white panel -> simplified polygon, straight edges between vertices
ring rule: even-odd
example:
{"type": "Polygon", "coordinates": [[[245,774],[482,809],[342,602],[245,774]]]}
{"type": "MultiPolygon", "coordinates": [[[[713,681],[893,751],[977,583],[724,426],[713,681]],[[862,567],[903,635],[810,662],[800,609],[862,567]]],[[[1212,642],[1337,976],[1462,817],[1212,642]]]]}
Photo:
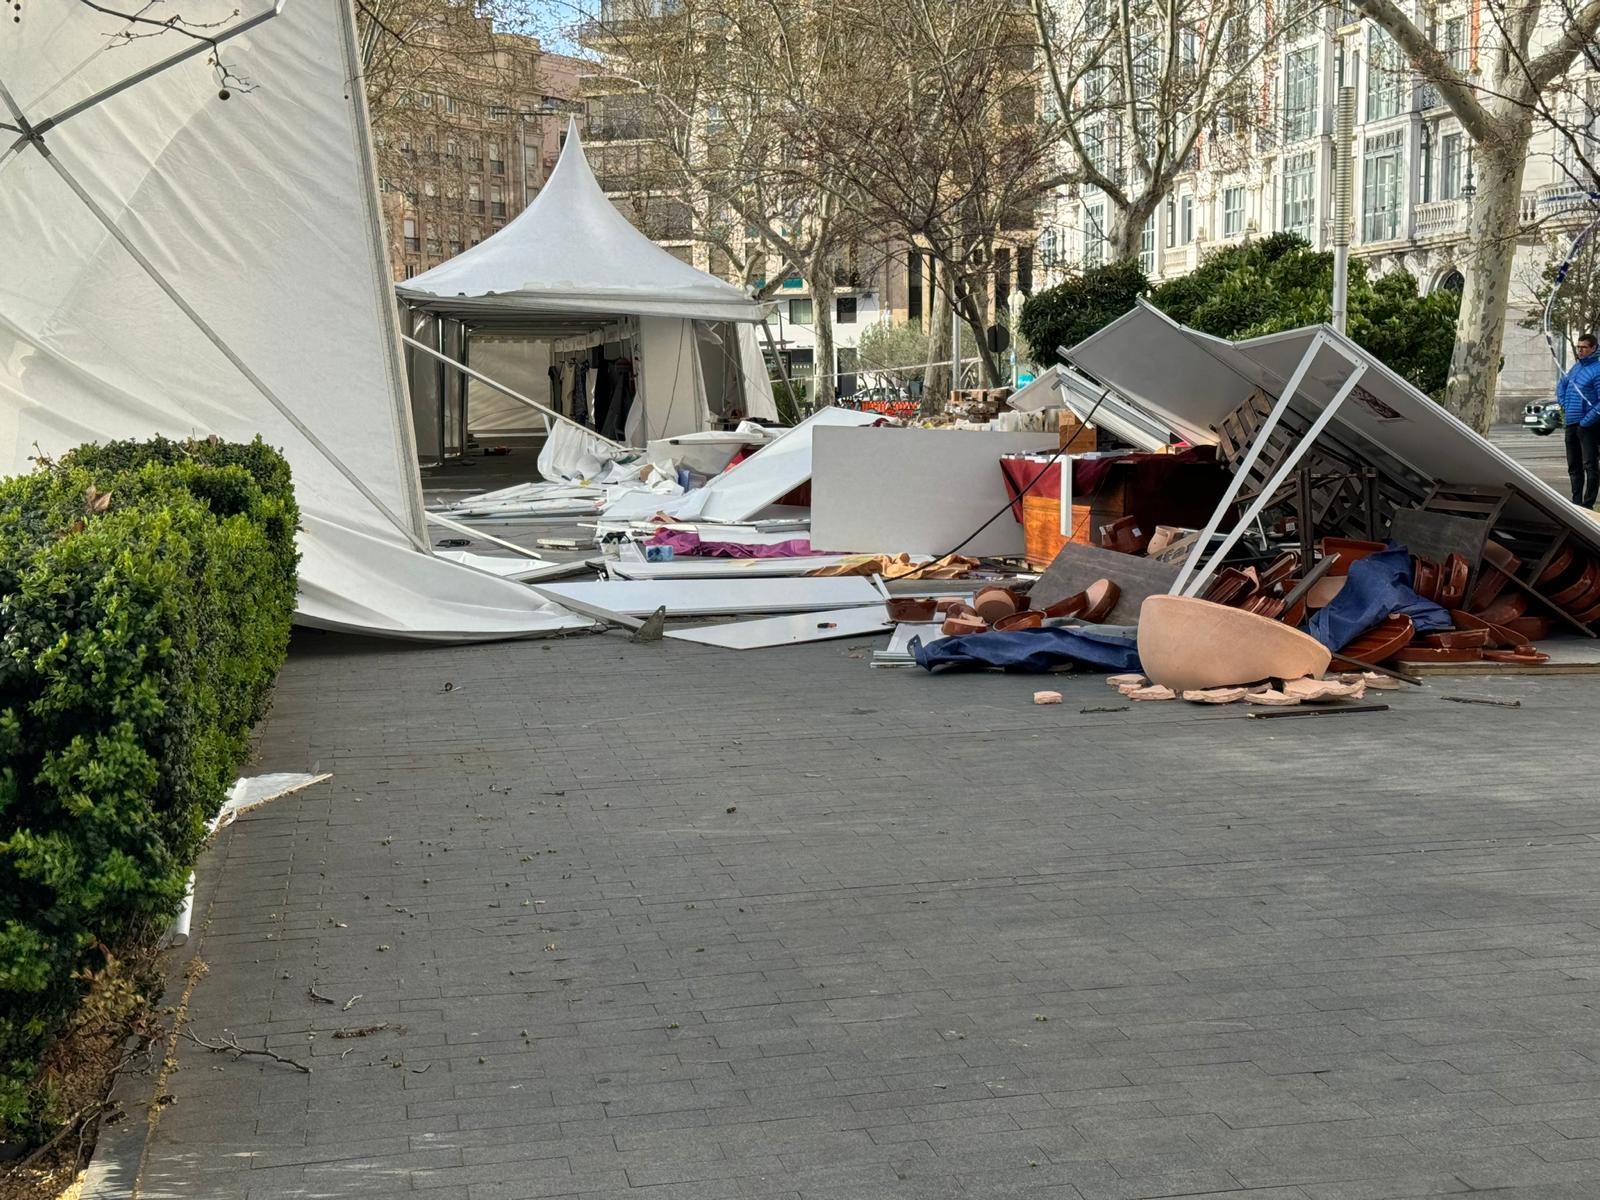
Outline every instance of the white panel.
{"type": "Polygon", "coordinates": [[[890,624],[884,605],[880,603],[869,607],[805,613],[667,632],[666,637],[708,645],[743,650],[798,644],[889,632],[890,624]]]}
{"type": "Polygon", "coordinates": [[[736,327],[739,341],[740,373],[743,381],[745,413],[748,418],[776,422],[779,418],[771,380],[762,352],[759,333],[753,324],[741,323],[736,327]]]}
{"type": "MultiPolygon", "coordinates": [[[[1055,451],[1058,435],[893,428],[822,428],[814,436],[811,540],[814,547],[831,551],[944,554],[1009,505],[1000,460],[1004,454],[1055,451]]],[[[959,551],[972,556],[1018,556],[1024,551],[1022,526],[1007,510],[959,551]]]]}
{"type": "MultiPolygon", "coordinates": [[[[0,159],[0,470],[25,471],[35,446],[54,455],[82,442],[166,434],[247,440],[259,433],[288,457],[303,517],[300,616],[306,622],[405,637],[503,637],[583,625],[519,587],[428,555],[410,414],[402,396],[393,296],[385,262],[370,145],[348,2],[299,0],[223,48],[228,66],[257,85],[223,102],[205,52],[85,109],[46,133],[44,140],[67,179],[32,145],[0,159]],[[150,270],[96,220],[97,205],[150,270]]],[[[39,119],[190,43],[177,34],[117,40],[124,23],[84,4],[30,6],[0,41],[0,75],[31,119],[39,119]]],[[[185,0],[184,20],[222,31],[234,21],[235,0],[185,0]]]]}
{"type": "Polygon", "coordinates": [[[722,615],[770,612],[802,612],[819,609],[881,604],[882,597],[870,580],[860,577],[829,578],[642,581],[625,580],[541,585],[541,592],[558,598],[569,597],[616,613],[645,617],[664,605],[669,615],[722,615]]]}
{"type": "Polygon", "coordinates": [[[878,415],[837,407],[826,407],[713,480],[697,494],[703,497],[694,514],[707,521],[736,522],[748,520],[812,478],[812,442],[814,430],[821,427],[871,425],[882,419],[878,415]]]}
{"type": "MultiPolygon", "coordinates": [[[[710,421],[701,378],[694,322],[671,318],[641,317],[639,321],[641,377],[638,388],[644,405],[645,425],[636,438],[629,436],[630,445],[644,445],[647,441],[705,430],[710,421]]],[[[630,436],[635,422],[630,420],[630,436]]]]}
{"type": "MultiPolygon", "coordinates": [[[[548,369],[550,362],[549,344],[542,339],[493,338],[474,336],[469,340],[468,363],[472,368],[520,393],[547,405],[551,403],[548,369]]],[[[468,428],[474,434],[543,431],[546,421],[540,413],[479,381],[468,379],[468,428]]]]}

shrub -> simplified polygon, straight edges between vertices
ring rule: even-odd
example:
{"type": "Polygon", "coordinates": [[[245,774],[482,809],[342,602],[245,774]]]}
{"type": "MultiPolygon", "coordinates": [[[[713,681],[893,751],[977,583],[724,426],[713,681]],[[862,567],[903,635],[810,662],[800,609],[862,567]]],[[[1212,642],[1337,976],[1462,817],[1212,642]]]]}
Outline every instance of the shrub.
{"type": "Polygon", "coordinates": [[[1091,269],[1031,298],[1022,306],[1017,329],[1032,349],[1039,366],[1047,366],[1061,361],[1056,348],[1073,346],[1133,308],[1138,297],[1149,291],[1149,281],[1134,259],[1091,269]]]}
{"type": "Polygon", "coordinates": [[[273,680],[285,654],[295,595],[295,506],[286,462],[266,445],[158,441],[83,447],[29,475],[0,482],[0,1136],[28,1137],[57,1117],[46,1089],[32,1087],[41,1052],[71,1013],[88,983],[122,948],[158,934],[176,911],[207,827],[246,751],[251,727],[265,712],[273,680]]]}

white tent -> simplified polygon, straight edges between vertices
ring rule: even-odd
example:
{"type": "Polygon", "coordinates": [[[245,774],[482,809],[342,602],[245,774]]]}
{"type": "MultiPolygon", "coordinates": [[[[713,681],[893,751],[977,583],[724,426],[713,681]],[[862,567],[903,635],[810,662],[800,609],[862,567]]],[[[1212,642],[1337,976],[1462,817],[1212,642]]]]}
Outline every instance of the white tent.
{"type": "Polygon", "coordinates": [[[27,5],[0,42],[0,469],[24,473],[35,453],[56,454],[85,441],[166,436],[262,437],[284,451],[292,467],[303,523],[298,619],[316,626],[430,640],[519,636],[587,625],[513,583],[433,556],[429,549],[387,270],[349,0],[184,0],[182,18],[205,36],[135,25],[80,3],[27,5]]]}
{"type": "MultiPolygon", "coordinates": [[[[756,333],[763,309],[736,287],[687,265],[645,237],[605,196],[588,165],[575,124],[570,124],[561,156],[547,183],[528,207],[495,235],[431,270],[397,286],[415,336],[433,349],[571,417],[574,407],[565,391],[553,397],[547,367],[600,358],[629,363],[637,392],[625,426],[618,422],[612,434],[638,448],[648,441],[707,429],[714,415],[778,419],[756,333]]],[[[426,458],[460,452],[462,429],[480,432],[543,429],[543,417],[477,381],[467,383],[447,364],[413,349],[411,363],[417,438],[426,458]]]]}

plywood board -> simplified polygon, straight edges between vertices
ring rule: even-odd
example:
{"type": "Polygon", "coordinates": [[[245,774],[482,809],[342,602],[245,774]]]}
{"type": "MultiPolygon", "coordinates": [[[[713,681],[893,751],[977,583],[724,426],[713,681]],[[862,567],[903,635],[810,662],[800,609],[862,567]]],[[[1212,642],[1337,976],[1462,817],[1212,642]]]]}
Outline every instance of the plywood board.
{"type": "Polygon", "coordinates": [[[821,427],[812,438],[812,546],[829,551],[939,555],[948,552],[997,513],[1002,514],[959,551],[970,556],[1019,557],[1023,551],[1023,529],[1008,510],[1009,499],[999,461],[1006,454],[1056,451],[1057,434],[912,429],[821,427]]]}
{"type": "Polygon", "coordinates": [[[891,626],[884,604],[879,603],[871,606],[796,614],[671,631],[665,635],[670,638],[739,650],[767,648],[843,638],[888,633],[891,626]]]}
{"type": "Polygon", "coordinates": [[[1067,543],[1032,588],[1030,602],[1034,608],[1046,608],[1086,588],[1101,578],[1109,578],[1119,586],[1121,594],[1118,602],[1106,619],[1107,624],[1133,625],[1137,623],[1140,606],[1149,595],[1167,593],[1178,577],[1178,565],[1076,543],[1067,543]]]}
{"type": "Polygon", "coordinates": [[[669,616],[801,612],[882,604],[882,595],[869,579],[859,577],[637,581],[625,580],[552,584],[537,590],[558,603],[571,599],[602,610],[632,616],[645,616],[664,606],[669,616]]]}

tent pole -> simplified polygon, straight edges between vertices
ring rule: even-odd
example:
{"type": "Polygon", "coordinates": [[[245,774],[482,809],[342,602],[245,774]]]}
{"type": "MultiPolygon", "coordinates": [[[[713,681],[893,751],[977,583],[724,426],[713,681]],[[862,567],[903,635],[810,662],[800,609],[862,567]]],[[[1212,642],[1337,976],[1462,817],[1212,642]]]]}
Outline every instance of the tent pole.
{"type": "MultiPolygon", "coordinates": [[[[1216,570],[1250,523],[1255,520],[1306,453],[1310,451],[1325,428],[1367,370],[1367,364],[1349,359],[1353,369],[1331,400],[1262,488],[1218,549],[1190,582],[1184,594],[1194,596],[1216,570]]],[[[1302,539],[1309,536],[1310,530],[1302,530],[1302,539]]]]}
{"type": "MultiPolygon", "coordinates": [[[[571,418],[515,391],[469,366],[463,364],[458,367],[465,375],[482,383],[509,397],[561,422],[574,426],[587,435],[615,449],[628,453],[635,453],[630,447],[606,438],[571,418]]],[[[448,363],[449,359],[424,343],[402,333],[402,341],[428,355],[448,363]]]]}
{"type": "MultiPolygon", "coordinates": [[[[799,399],[795,392],[782,359],[775,342],[767,318],[763,317],[761,324],[764,337],[781,381],[793,404],[798,415],[799,399]]],[[[747,412],[749,407],[747,401],[747,412]]]]}
{"type": "MultiPolygon", "coordinates": [[[[401,520],[305,423],[239,356],[186,300],[51,152],[42,140],[35,138],[32,142],[45,160],[98,221],[199,331],[281,415],[309,443],[418,550],[428,552],[427,542],[408,523],[401,520]]],[[[19,121],[25,121],[9,91],[0,82],[0,96],[19,121]]]]}
{"type": "Polygon", "coordinates": [[[1270,435],[1289,406],[1309,368],[1326,341],[1325,333],[1318,332],[1308,346],[1290,379],[1254,438],[1248,451],[1236,470],[1225,492],[1191,550],[1180,573],[1170,589],[1170,595],[1186,595],[1186,587],[1213,535],[1221,523],[1224,515],[1239,493],[1248,474],[1263,450],[1270,435]]]}
{"type": "MultiPolygon", "coordinates": [[[[469,438],[469,425],[468,378],[463,371],[458,371],[457,383],[458,389],[460,419],[464,452],[469,438]]],[[[458,361],[463,368],[468,364],[470,331],[465,322],[458,322],[457,327],[458,361]]]]}
{"type": "Polygon", "coordinates": [[[445,319],[435,313],[433,334],[438,353],[435,367],[439,406],[438,415],[438,426],[441,463],[450,457],[447,441],[448,433],[447,411],[448,407],[448,380],[447,369],[448,357],[444,355],[445,343],[445,319]]]}
{"type": "Polygon", "coordinates": [[[425,513],[426,520],[442,527],[513,551],[530,559],[544,561],[543,556],[520,545],[455,521],[438,513],[429,511],[425,513]]]}

